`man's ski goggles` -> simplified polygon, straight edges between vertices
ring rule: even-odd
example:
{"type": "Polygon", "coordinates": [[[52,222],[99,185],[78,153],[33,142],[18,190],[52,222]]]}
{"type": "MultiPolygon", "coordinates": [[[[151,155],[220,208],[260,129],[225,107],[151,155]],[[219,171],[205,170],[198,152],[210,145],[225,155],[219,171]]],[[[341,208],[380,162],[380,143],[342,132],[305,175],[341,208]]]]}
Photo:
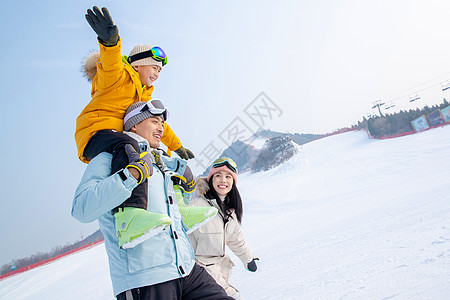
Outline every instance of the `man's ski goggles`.
{"type": "Polygon", "coordinates": [[[150,50],[138,53],[128,57],[128,60],[130,64],[135,61],[146,58],[150,57],[155,60],[157,61],[161,61],[162,62],[162,66],[165,66],[167,63],[167,57],[165,53],[160,47],[156,46],[150,49],[150,50]]]}
{"type": "Polygon", "coordinates": [[[129,112],[124,118],[124,124],[131,118],[143,112],[148,110],[152,115],[160,115],[162,116],[164,121],[166,121],[168,116],[168,112],[161,101],[161,100],[157,99],[153,99],[145,103],[145,105],[141,106],[138,107],[129,112]]]}
{"type": "Polygon", "coordinates": [[[214,168],[218,168],[224,166],[225,166],[231,170],[232,172],[237,173],[237,166],[235,162],[232,159],[228,158],[220,158],[213,162],[212,167],[214,168]]]}

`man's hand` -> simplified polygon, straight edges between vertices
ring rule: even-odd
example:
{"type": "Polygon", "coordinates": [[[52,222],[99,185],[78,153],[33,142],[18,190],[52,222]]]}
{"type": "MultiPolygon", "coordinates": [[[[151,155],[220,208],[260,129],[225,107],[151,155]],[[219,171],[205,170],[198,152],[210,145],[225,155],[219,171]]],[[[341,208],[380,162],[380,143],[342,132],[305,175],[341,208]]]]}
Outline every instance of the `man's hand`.
{"type": "Polygon", "coordinates": [[[191,159],[195,157],[191,150],[188,149],[181,146],[179,149],[175,150],[175,153],[177,153],[179,157],[186,160],[191,159]]]}
{"type": "Polygon", "coordinates": [[[87,21],[92,28],[98,36],[99,42],[105,46],[109,47],[114,46],[117,44],[119,36],[118,35],[118,30],[117,26],[113,23],[112,19],[106,7],[103,7],[101,12],[98,7],[94,6],[92,10],[88,8],[87,13],[85,16],[87,21]]]}
{"type": "MultiPolygon", "coordinates": [[[[130,173],[133,170],[137,170],[139,173],[139,178],[136,178],[139,184],[151,176],[153,171],[153,167],[151,159],[147,152],[140,153],[142,154],[137,153],[131,144],[126,144],[124,147],[127,155],[129,159],[129,164],[125,167],[130,169],[130,173]]],[[[134,173],[133,176],[137,173],[134,173]]]]}
{"type": "Polygon", "coordinates": [[[194,191],[196,187],[196,182],[191,170],[187,165],[184,173],[182,177],[177,175],[172,176],[172,180],[174,181],[174,184],[179,185],[186,193],[190,193],[194,191]]]}

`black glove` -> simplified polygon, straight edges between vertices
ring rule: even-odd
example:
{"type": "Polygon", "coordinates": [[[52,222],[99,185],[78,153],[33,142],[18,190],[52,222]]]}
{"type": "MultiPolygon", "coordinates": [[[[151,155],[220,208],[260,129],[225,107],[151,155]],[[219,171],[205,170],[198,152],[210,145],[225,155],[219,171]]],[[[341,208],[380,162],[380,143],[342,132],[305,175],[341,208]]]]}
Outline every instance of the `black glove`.
{"type": "Polygon", "coordinates": [[[186,160],[191,159],[195,157],[193,153],[188,149],[181,146],[179,149],[175,150],[175,153],[177,153],[179,157],[186,160]]]}
{"type": "Polygon", "coordinates": [[[187,165],[184,173],[183,176],[176,175],[172,176],[172,181],[173,179],[174,184],[179,185],[185,192],[189,193],[193,192],[196,188],[196,182],[191,170],[187,165]]]}
{"type": "Polygon", "coordinates": [[[151,158],[147,152],[142,152],[141,154],[137,153],[131,144],[126,144],[124,147],[126,153],[129,159],[129,164],[125,168],[133,168],[138,170],[140,175],[138,182],[139,185],[142,182],[147,178],[147,179],[152,175],[153,169],[151,158]]]}
{"type": "Polygon", "coordinates": [[[92,28],[96,33],[98,37],[99,42],[105,46],[109,47],[114,46],[117,44],[119,36],[118,35],[118,30],[117,26],[113,23],[112,19],[106,7],[103,7],[101,12],[98,7],[94,6],[92,10],[88,8],[87,13],[85,16],[87,21],[92,28]]]}
{"type": "Polygon", "coordinates": [[[259,260],[259,258],[253,258],[253,260],[249,263],[247,265],[247,269],[252,272],[256,272],[257,269],[256,260],[259,260]]]}

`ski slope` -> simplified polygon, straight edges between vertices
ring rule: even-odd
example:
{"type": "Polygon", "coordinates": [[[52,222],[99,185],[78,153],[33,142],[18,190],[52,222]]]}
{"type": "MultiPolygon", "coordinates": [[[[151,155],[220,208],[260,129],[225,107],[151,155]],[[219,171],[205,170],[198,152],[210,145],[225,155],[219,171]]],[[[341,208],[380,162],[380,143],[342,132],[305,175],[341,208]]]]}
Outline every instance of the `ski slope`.
{"type": "MultiPolygon", "coordinates": [[[[232,283],[239,288],[247,300],[254,299],[450,299],[450,195],[448,185],[450,174],[450,125],[417,134],[389,140],[370,140],[365,132],[350,132],[314,141],[299,148],[299,153],[286,163],[268,172],[240,175],[238,184],[244,203],[243,227],[246,238],[252,250],[260,259],[256,274],[246,271],[238,259],[232,256],[236,264],[232,277],[232,283]]],[[[55,262],[0,281],[0,299],[114,299],[108,272],[107,259],[103,244],[69,256],[55,262]]]]}

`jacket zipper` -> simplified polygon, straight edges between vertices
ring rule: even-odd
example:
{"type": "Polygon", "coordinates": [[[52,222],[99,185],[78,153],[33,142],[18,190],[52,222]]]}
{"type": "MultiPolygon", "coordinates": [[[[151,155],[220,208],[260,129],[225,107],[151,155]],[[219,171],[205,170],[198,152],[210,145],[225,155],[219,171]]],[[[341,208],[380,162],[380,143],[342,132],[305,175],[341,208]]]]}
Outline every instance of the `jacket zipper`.
{"type": "MultiPolygon", "coordinates": [[[[223,254],[220,256],[223,257],[225,256],[226,244],[226,231],[225,227],[227,222],[228,224],[228,220],[226,223],[224,217],[219,206],[218,213],[221,217],[223,224],[223,254]]],[[[212,203],[210,199],[207,199],[207,201],[211,206],[215,207],[213,203],[212,203]]]]}

